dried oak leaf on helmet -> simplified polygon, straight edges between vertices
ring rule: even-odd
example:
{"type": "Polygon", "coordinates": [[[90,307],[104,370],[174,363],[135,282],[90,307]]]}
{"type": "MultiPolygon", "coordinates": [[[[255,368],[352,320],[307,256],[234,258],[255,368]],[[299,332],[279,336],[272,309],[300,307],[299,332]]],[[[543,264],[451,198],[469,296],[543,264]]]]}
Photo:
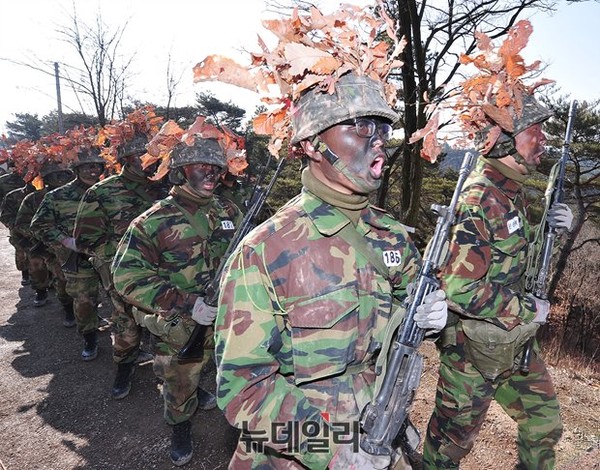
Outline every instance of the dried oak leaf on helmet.
{"type": "Polygon", "coordinates": [[[451,111],[462,128],[464,135],[464,145],[471,145],[476,136],[484,132],[482,152],[492,148],[503,130],[510,133],[514,130],[514,117],[521,117],[523,106],[522,102],[524,94],[532,94],[537,87],[553,82],[542,78],[532,85],[526,85],[523,81],[527,74],[538,69],[540,65],[539,60],[527,66],[520,53],[527,44],[533,28],[528,20],[521,20],[512,27],[499,47],[495,47],[490,37],[480,32],[475,33],[479,51],[471,56],[464,54],[459,57],[462,65],[472,65],[478,70],[475,74],[462,82],[452,104],[442,103],[430,107],[430,120],[424,129],[418,131],[410,137],[410,142],[415,142],[424,136],[430,139],[423,145],[422,156],[430,161],[435,161],[441,150],[441,146],[433,143],[432,139],[437,142],[437,115],[443,110],[451,111]]]}
{"type": "MultiPolygon", "coordinates": [[[[254,130],[257,134],[270,135],[269,151],[277,157],[291,130],[291,114],[294,102],[305,90],[314,87],[325,93],[334,93],[337,80],[348,72],[365,75],[385,83],[390,70],[403,65],[397,59],[406,42],[398,40],[394,23],[385,12],[382,2],[377,1],[380,13],[377,18],[370,9],[364,9],[354,5],[342,5],[334,14],[326,15],[314,6],[307,14],[295,8],[290,17],[264,20],[262,25],[277,37],[278,43],[271,51],[262,38],[258,37],[260,51],[250,54],[251,62],[249,66],[243,66],[232,60],[221,56],[210,55],[194,67],[194,81],[220,81],[255,91],[261,95],[261,100],[268,106],[268,110],[256,116],[253,121],[254,130]],[[381,40],[381,34],[384,30],[387,34],[386,40],[381,40]]],[[[396,89],[389,83],[385,88],[387,100],[392,107],[396,100],[396,89]]]]}

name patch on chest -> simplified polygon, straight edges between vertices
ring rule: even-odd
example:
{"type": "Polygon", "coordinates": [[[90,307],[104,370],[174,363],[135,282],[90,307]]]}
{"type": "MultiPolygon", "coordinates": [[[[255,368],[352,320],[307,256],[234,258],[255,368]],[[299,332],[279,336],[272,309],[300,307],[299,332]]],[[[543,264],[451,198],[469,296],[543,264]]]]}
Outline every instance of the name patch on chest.
{"type": "Polygon", "coordinates": [[[517,231],[521,226],[520,217],[519,219],[518,215],[507,221],[507,226],[509,233],[510,234],[511,234],[517,231]]]}
{"type": "Polygon", "coordinates": [[[383,260],[385,265],[389,267],[394,266],[399,266],[401,263],[401,258],[400,251],[396,250],[385,250],[383,253],[383,260]]]}
{"type": "Polygon", "coordinates": [[[221,226],[222,230],[234,230],[235,228],[234,224],[232,221],[228,220],[224,220],[222,221],[221,222],[221,226]]]}

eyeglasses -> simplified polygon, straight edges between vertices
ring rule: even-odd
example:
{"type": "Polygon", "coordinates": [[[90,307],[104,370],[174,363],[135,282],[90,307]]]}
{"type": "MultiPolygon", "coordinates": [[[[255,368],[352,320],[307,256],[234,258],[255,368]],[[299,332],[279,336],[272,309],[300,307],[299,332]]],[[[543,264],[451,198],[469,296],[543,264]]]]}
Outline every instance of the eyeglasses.
{"type": "Polygon", "coordinates": [[[384,141],[391,140],[393,128],[389,123],[374,121],[376,120],[361,117],[339,123],[339,125],[354,126],[357,134],[359,137],[368,138],[373,137],[377,131],[377,133],[384,141]]]}

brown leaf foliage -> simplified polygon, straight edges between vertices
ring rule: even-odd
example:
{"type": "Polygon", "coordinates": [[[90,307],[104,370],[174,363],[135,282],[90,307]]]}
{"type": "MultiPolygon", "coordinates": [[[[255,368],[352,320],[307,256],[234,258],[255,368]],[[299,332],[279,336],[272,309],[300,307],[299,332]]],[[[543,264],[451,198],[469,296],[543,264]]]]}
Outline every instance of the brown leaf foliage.
{"type": "MultiPolygon", "coordinates": [[[[537,70],[540,65],[539,60],[527,66],[520,53],[527,44],[533,28],[528,20],[521,20],[512,27],[499,47],[495,47],[490,37],[480,32],[475,33],[479,51],[472,56],[462,55],[460,59],[461,64],[474,66],[478,71],[460,84],[460,91],[451,110],[463,130],[466,140],[471,141],[484,130],[488,134],[484,137],[483,150],[491,150],[502,131],[510,132],[514,131],[514,118],[522,116],[522,101],[524,94],[532,94],[536,88],[553,81],[542,79],[531,85],[525,85],[524,80],[529,72],[537,70]]],[[[433,162],[442,148],[430,141],[424,145],[424,157],[433,162]]],[[[410,142],[416,141],[426,136],[430,138],[438,131],[433,132],[416,132],[410,142]]],[[[433,106],[430,120],[438,119],[434,116],[447,107],[443,103],[439,107],[433,106]]],[[[431,128],[429,124],[422,131],[431,128]]]]}
{"type": "Polygon", "coordinates": [[[228,171],[235,175],[241,175],[248,165],[246,160],[245,139],[224,126],[220,128],[206,121],[205,116],[198,116],[187,130],[182,129],[175,121],[170,120],[166,122],[150,141],[147,146],[147,154],[141,157],[144,168],[160,160],[159,167],[151,179],[160,180],[168,173],[171,154],[175,146],[181,143],[192,146],[198,138],[205,139],[216,139],[224,152],[228,166],[228,171]]]}
{"type": "MultiPolygon", "coordinates": [[[[337,79],[351,71],[359,75],[367,75],[385,83],[390,70],[403,65],[397,58],[402,51],[405,43],[397,39],[396,30],[393,20],[387,16],[380,0],[378,2],[381,19],[376,18],[371,10],[360,8],[355,5],[342,5],[334,14],[326,15],[313,6],[307,14],[295,9],[290,17],[264,20],[262,25],[277,37],[278,43],[271,51],[262,39],[258,37],[260,51],[251,53],[251,65],[245,67],[227,58],[211,55],[194,67],[194,81],[216,80],[232,84],[261,93],[263,102],[270,106],[269,110],[256,117],[253,122],[255,133],[271,135],[269,150],[277,157],[290,131],[290,112],[292,104],[305,90],[316,86],[324,93],[334,93],[337,79]],[[387,41],[378,39],[381,32],[387,33],[387,41]]],[[[385,91],[389,102],[392,107],[397,99],[395,87],[388,84],[385,91]]]]}

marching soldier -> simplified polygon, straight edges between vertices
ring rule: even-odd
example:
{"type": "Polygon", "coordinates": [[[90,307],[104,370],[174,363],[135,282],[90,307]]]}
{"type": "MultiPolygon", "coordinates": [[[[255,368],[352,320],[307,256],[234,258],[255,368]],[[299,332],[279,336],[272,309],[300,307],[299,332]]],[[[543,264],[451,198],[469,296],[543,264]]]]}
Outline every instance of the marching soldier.
{"type": "Polygon", "coordinates": [[[97,356],[98,298],[99,277],[86,257],[73,256],[77,251],[73,230],[79,204],[86,190],[98,181],[104,171],[105,161],[99,154],[99,149],[82,149],[78,155],[78,159],[70,165],[76,177],[72,182],[46,193],[31,223],[31,229],[50,250],[61,267],[70,259],[76,258],[74,272],[67,272],[65,268],[61,269],[66,280],[66,291],[73,301],[74,318],[65,318],[65,326],[71,326],[76,321],[78,333],[84,337],[84,347],[81,354],[84,361],[92,360],[97,356]]]}
{"type": "Polygon", "coordinates": [[[21,285],[30,285],[27,255],[27,250],[21,246],[28,243],[24,240],[19,240],[19,235],[13,232],[16,215],[22,201],[27,195],[36,189],[31,183],[25,183],[23,179],[15,170],[12,161],[8,159],[8,172],[0,177],[0,220],[9,230],[9,241],[15,249],[15,263],[16,267],[21,273],[22,276],[21,285]]]}
{"type": "MultiPolygon", "coordinates": [[[[116,289],[129,302],[140,309],[134,312],[137,321],[160,339],[154,361],[154,371],[163,382],[164,416],[167,423],[173,427],[170,456],[172,463],[178,466],[186,464],[192,457],[193,451],[190,420],[197,408],[208,409],[217,406],[214,396],[198,387],[200,373],[213,353],[207,349],[203,359],[180,364],[176,354],[187,341],[196,324],[212,325],[217,307],[210,307],[203,302],[204,288],[214,274],[241,217],[239,209],[227,199],[213,195],[217,183],[227,169],[227,163],[223,151],[216,140],[197,137],[192,147],[182,142],[174,149],[170,162],[171,174],[178,182],[167,197],[133,221],[119,246],[113,265],[113,275],[116,289]]],[[[212,349],[212,335],[208,335],[208,346],[212,349]]]]}
{"type": "Polygon", "coordinates": [[[120,399],[126,397],[129,393],[136,360],[140,354],[141,329],[132,319],[131,306],[125,302],[114,288],[110,267],[119,242],[132,220],[152,205],[160,196],[161,186],[148,178],[152,176],[152,170],[144,172],[140,158],[146,152],[147,136],[137,133],[134,138],[124,143],[119,150],[119,158],[123,165],[121,172],[92,185],[85,193],[77,211],[73,235],[78,250],[91,256],[91,262],[99,274],[103,285],[110,297],[114,307],[112,318],[114,339],[113,344],[113,359],[117,365],[117,372],[111,393],[113,398],[120,399]]]}

